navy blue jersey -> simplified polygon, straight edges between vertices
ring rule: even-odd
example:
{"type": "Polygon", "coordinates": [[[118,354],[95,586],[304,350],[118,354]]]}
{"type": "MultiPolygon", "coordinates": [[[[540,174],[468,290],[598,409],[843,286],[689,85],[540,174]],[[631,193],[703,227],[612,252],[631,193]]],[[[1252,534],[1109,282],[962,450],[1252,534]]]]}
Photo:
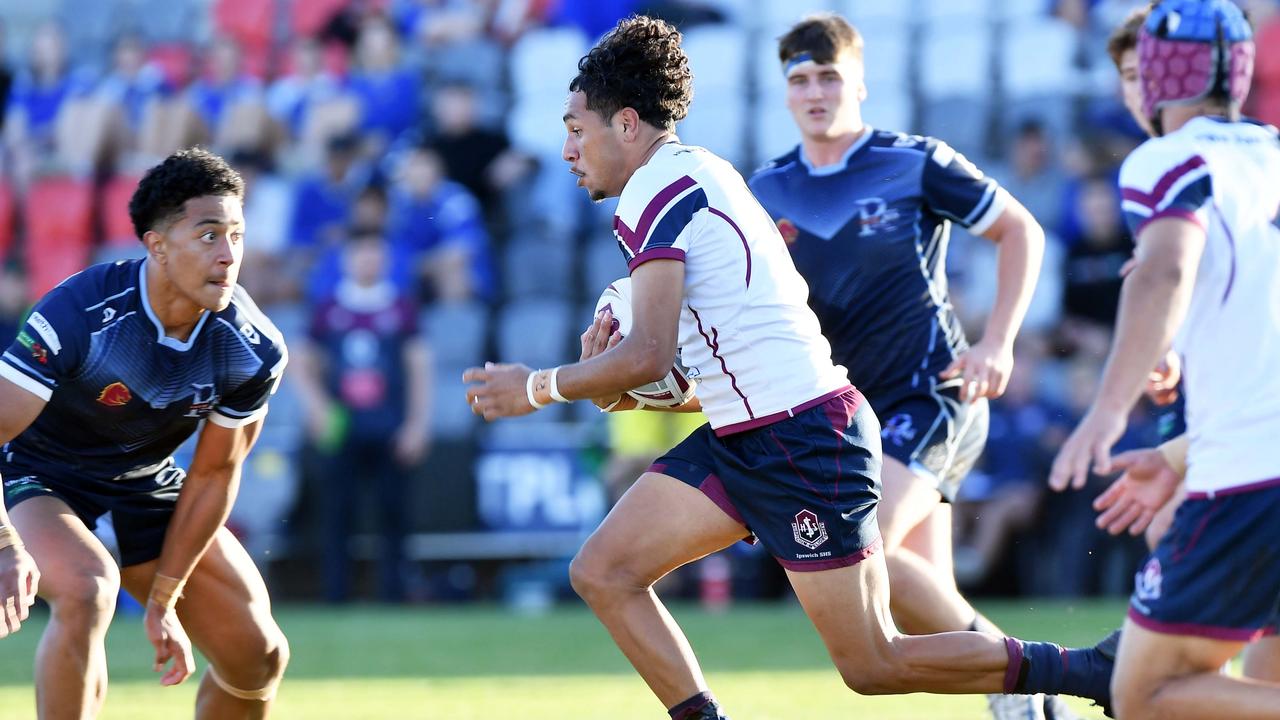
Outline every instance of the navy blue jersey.
{"type": "Polygon", "coordinates": [[[96,265],[65,280],[37,304],[16,338],[0,358],[0,375],[48,401],[33,424],[5,447],[0,459],[47,466],[93,479],[126,479],[145,474],[170,456],[194,431],[203,418],[228,428],[249,424],[265,415],[267,399],[277,386],[288,357],[282,335],[239,286],[230,305],[220,313],[205,312],[185,343],[166,336],[147,299],[145,260],[96,265]]]}
{"type": "Polygon", "coordinates": [[[790,248],[796,266],[809,284],[809,301],[832,345],[833,359],[847,368],[851,382],[872,397],[901,387],[925,384],[924,378],[941,371],[967,343],[948,296],[945,262],[951,221],[980,234],[1001,214],[1009,195],[944,142],[932,138],[868,129],[838,164],[814,169],[798,148],[766,165],[751,178],[750,187],[775,222],[790,248]]]}

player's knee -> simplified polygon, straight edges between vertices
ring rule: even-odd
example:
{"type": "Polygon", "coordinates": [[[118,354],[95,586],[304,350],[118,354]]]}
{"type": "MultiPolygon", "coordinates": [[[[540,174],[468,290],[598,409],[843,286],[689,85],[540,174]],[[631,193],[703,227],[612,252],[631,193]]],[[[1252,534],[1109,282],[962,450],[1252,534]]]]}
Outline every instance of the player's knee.
{"type": "Polygon", "coordinates": [[[52,610],[59,621],[87,625],[97,625],[109,621],[114,612],[116,601],[120,588],[119,570],[109,564],[92,572],[78,573],[61,583],[59,590],[51,599],[52,610]]]}
{"type": "Polygon", "coordinates": [[[585,548],[576,555],[570,565],[570,582],[575,591],[589,605],[596,605],[606,601],[610,598],[637,588],[643,589],[646,585],[634,577],[623,563],[613,561],[585,548]]]}
{"type": "Polygon", "coordinates": [[[242,642],[241,646],[243,653],[238,657],[221,665],[217,669],[220,678],[241,691],[253,691],[271,686],[278,682],[283,675],[290,659],[290,651],[287,638],[273,623],[269,627],[260,629],[255,642],[242,642]]]}

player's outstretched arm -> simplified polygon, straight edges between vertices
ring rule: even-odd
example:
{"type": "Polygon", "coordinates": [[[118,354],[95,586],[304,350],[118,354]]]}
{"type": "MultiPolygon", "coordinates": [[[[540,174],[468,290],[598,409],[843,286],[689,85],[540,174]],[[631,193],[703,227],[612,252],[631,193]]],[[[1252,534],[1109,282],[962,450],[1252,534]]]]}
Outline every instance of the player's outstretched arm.
{"type": "MultiPolygon", "coordinates": [[[[26,550],[17,531],[12,525],[3,504],[0,500],[0,616],[0,639],[18,630],[22,622],[26,620],[38,590],[39,572],[31,556],[26,550]]],[[[0,377],[0,438],[1,446],[25,430],[38,416],[46,404],[44,399],[20,387],[4,377],[0,377]]],[[[0,488],[4,481],[0,477],[0,488]]]]}
{"type": "Polygon", "coordinates": [[[465,371],[462,381],[473,384],[467,389],[466,397],[474,412],[487,420],[527,414],[539,407],[559,399],[553,396],[551,378],[554,370],[557,390],[566,401],[617,396],[632,388],[659,380],[669,371],[676,352],[680,310],[683,300],[684,262],[668,259],[655,259],[636,267],[632,273],[634,318],[631,333],[609,352],[599,354],[587,360],[536,372],[524,365],[491,363],[465,371]]]}
{"type": "Polygon", "coordinates": [[[961,400],[966,402],[985,397],[996,398],[1004,393],[1013,367],[1013,344],[1033,296],[1044,252],[1045,237],[1043,230],[1030,212],[1015,199],[1010,197],[1004,211],[982,235],[997,245],[997,288],[995,301],[980,340],[957,358],[942,374],[943,379],[963,378],[960,393],[961,400]]]}
{"type": "Polygon", "coordinates": [[[206,421],[199,436],[194,456],[165,537],[144,619],[144,626],[148,639],[156,649],[155,669],[161,672],[171,658],[174,664],[162,677],[162,685],[175,685],[185,680],[195,670],[191,646],[174,609],[187,579],[230,513],[236,494],[243,464],[259,433],[262,423],[261,418],[247,425],[230,428],[206,421]]]}
{"type": "Polygon", "coordinates": [[[1187,312],[1206,238],[1204,230],[1197,224],[1180,217],[1162,217],[1142,227],[1138,240],[1136,264],[1124,281],[1117,318],[1115,339],[1107,361],[1099,391],[1090,409],[1062,448],[1052,467],[1049,483],[1054,490],[1083,487],[1092,465],[1094,472],[1105,474],[1111,471],[1110,449],[1123,433],[1128,413],[1143,390],[1150,372],[1164,356],[1187,312]]]}

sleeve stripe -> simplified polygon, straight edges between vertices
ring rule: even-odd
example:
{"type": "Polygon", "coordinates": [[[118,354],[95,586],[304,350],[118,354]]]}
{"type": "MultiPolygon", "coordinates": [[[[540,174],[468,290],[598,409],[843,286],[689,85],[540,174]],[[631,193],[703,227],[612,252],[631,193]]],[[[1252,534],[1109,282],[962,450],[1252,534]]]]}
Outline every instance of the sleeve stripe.
{"type": "Polygon", "coordinates": [[[1165,173],[1155,185],[1151,192],[1147,193],[1135,188],[1122,188],[1122,197],[1127,200],[1132,200],[1153,208],[1157,207],[1166,194],[1178,180],[1190,172],[1207,164],[1202,156],[1197,155],[1192,157],[1165,173]]]}
{"type": "Polygon", "coordinates": [[[696,181],[689,176],[685,175],[668,185],[651,199],[639,218],[635,232],[635,236],[642,242],[646,239],[653,224],[661,212],[669,203],[686,190],[696,185],[696,181]]]}
{"type": "Polygon", "coordinates": [[[1003,187],[997,185],[989,206],[977,220],[967,228],[972,235],[981,236],[997,221],[1007,207],[1010,195],[1003,187]]]}
{"type": "Polygon", "coordinates": [[[698,187],[679,200],[671,204],[668,210],[653,228],[648,237],[641,236],[643,240],[640,251],[641,254],[657,247],[672,247],[680,235],[691,222],[695,214],[701,210],[708,208],[708,200],[705,192],[698,187]]]}
{"type": "Polygon", "coordinates": [[[1202,219],[1193,212],[1184,208],[1172,207],[1153,213],[1151,216],[1144,219],[1138,224],[1135,235],[1139,234],[1152,222],[1158,219],[1167,218],[1178,218],[1192,223],[1204,230],[1205,224],[1202,219]]]}
{"type": "Polygon", "coordinates": [[[227,410],[221,407],[208,415],[207,419],[214,424],[224,428],[233,429],[249,425],[265,416],[267,412],[267,404],[247,416],[236,418],[223,413],[227,410]]]}
{"type": "Polygon", "coordinates": [[[687,254],[682,250],[678,248],[664,247],[658,247],[638,254],[628,262],[628,270],[633,272],[636,267],[652,260],[663,259],[672,259],[684,262],[687,254]]]}
{"type": "Polygon", "coordinates": [[[14,384],[47,402],[52,398],[52,390],[34,381],[24,373],[4,362],[0,362],[0,376],[10,381],[14,384]]]}
{"type": "Polygon", "coordinates": [[[960,222],[967,227],[974,225],[978,218],[982,216],[989,207],[989,203],[994,201],[995,192],[999,186],[992,180],[987,185],[982,197],[969,214],[960,222]]]}
{"type": "Polygon", "coordinates": [[[1127,213],[1131,213],[1144,218],[1150,215],[1153,211],[1151,208],[1136,201],[1126,199],[1122,201],[1122,210],[1127,213]]]}
{"type": "Polygon", "coordinates": [[[42,376],[37,372],[25,365],[22,360],[16,357],[11,353],[7,351],[3,353],[3,358],[9,362],[16,370],[25,374],[30,378],[48,385],[50,388],[54,388],[58,385],[54,381],[42,376]]]}

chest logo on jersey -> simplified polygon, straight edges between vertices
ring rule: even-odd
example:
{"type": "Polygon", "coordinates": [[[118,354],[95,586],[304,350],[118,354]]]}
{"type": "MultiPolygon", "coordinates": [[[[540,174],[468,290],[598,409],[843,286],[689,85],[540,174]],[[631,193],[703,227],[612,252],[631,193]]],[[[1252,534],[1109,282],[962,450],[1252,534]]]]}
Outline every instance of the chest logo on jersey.
{"type": "Polygon", "coordinates": [[[191,405],[185,417],[203,417],[209,414],[219,399],[213,384],[201,384],[197,383],[192,385],[193,392],[191,405]]]}
{"type": "Polygon", "coordinates": [[[890,227],[901,219],[901,214],[898,210],[891,208],[883,198],[875,197],[856,199],[860,237],[867,237],[890,227]]]}
{"type": "Polygon", "coordinates": [[[814,512],[804,509],[795,515],[792,525],[794,540],[799,544],[811,550],[815,550],[828,540],[828,535],[824,524],[814,512]]]}
{"type": "Polygon", "coordinates": [[[246,322],[240,329],[240,333],[251,343],[255,345],[260,344],[260,336],[250,323],[246,322]]]}
{"type": "Polygon", "coordinates": [[[97,401],[102,404],[111,407],[117,407],[125,405],[132,400],[132,393],[122,382],[116,381],[103,388],[98,397],[97,401]]]}
{"type": "Polygon", "coordinates": [[[777,229],[787,245],[791,245],[795,243],[799,236],[799,229],[790,219],[782,218],[777,221],[777,229]]]}
{"type": "Polygon", "coordinates": [[[110,307],[106,307],[103,311],[103,314],[101,322],[104,324],[108,323],[117,316],[117,312],[115,309],[110,307]]]}

